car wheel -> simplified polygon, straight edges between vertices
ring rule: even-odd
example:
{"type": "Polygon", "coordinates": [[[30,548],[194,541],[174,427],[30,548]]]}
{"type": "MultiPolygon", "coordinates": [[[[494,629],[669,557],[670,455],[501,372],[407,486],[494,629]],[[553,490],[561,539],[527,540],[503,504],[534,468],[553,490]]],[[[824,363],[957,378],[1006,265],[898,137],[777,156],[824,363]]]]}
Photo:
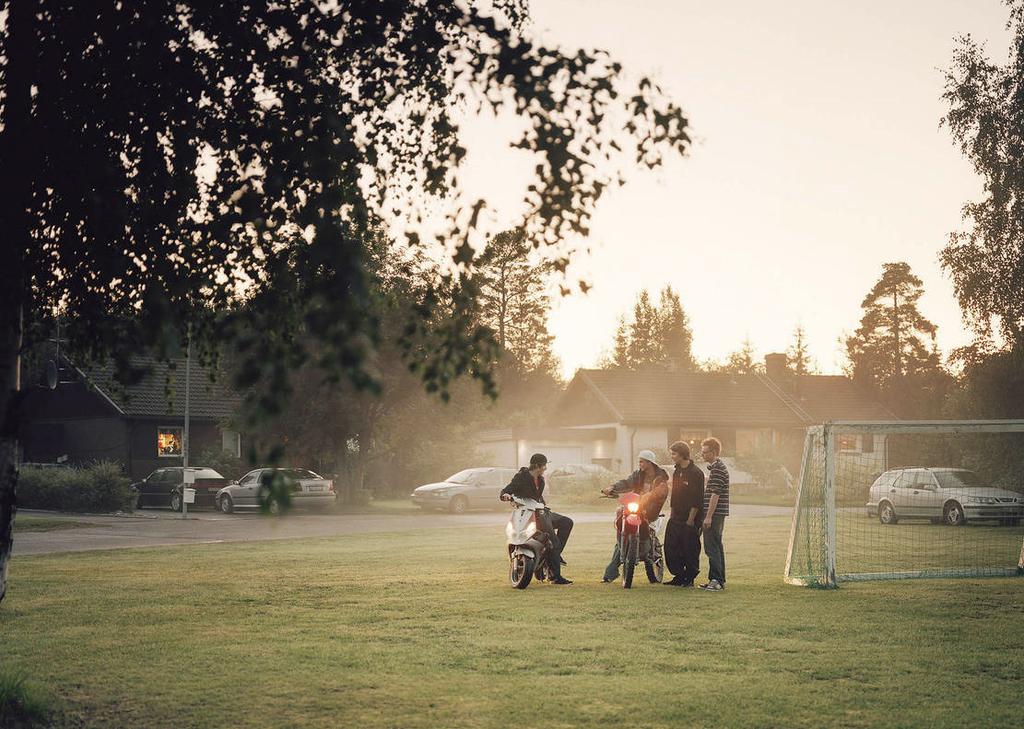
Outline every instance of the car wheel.
{"type": "Polygon", "coordinates": [[[233,513],[233,501],[230,495],[224,493],[219,500],[219,507],[221,512],[225,514],[229,514],[233,513]]]}
{"type": "Polygon", "coordinates": [[[170,507],[172,511],[179,512],[182,510],[182,497],[180,493],[176,492],[172,494],[170,500],[170,507]]]}
{"type": "Polygon", "coordinates": [[[891,502],[884,501],[879,504],[878,516],[881,524],[886,525],[896,524],[899,521],[891,502]]]}
{"type": "Polygon", "coordinates": [[[965,524],[966,521],[962,505],[956,502],[950,502],[944,509],[943,514],[944,524],[951,526],[959,526],[965,524]]]}
{"type": "Polygon", "coordinates": [[[449,510],[455,514],[464,514],[468,508],[468,499],[462,495],[458,495],[452,499],[449,505],[449,510]]]}

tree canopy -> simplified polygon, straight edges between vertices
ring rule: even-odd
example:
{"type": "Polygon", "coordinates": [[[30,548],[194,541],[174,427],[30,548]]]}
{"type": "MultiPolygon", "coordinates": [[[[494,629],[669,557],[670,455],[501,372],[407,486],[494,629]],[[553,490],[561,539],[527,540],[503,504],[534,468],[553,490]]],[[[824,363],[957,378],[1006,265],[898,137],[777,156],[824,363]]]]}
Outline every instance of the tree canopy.
{"type": "Polygon", "coordinates": [[[688,318],[681,304],[679,296],[669,284],[660,291],[658,305],[652,305],[649,292],[644,288],[637,296],[631,321],[621,316],[614,338],[613,348],[604,366],[609,368],[638,369],[653,367],[690,371],[695,368],[692,352],[692,332],[688,318]]]}
{"type": "Polygon", "coordinates": [[[977,332],[986,336],[995,329],[1015,349],[1024,350],[1024,173],[1024,1],[1010,0],[1011,55],[1004,66],[990,61],[982,46],[968,36],[959,39],[951,68],[947,71],[944,98],[949,108],[943,122],[984,183],[982,198],[963,205],[964,230],[952,233],[941,255],[942,266],[949,272],[966,321],[977,332]]]}
{"type": "MultiPolygon", "coordinates": [[[[684,153],[689,141],[684,114],[649,79],[629,80],[605,51],[564,52],[535,43],[517,28],[526,5],[521,1],[494,2],[495,15],[484,14],[474,3],[397,0],[310,3],[297,0],[228,3],[27,0],[9,4],[2,36],[3,129],[0,133],[0,166],[6,170],[0,190],[1,256],[0,284],[0,568],[6,568],[14,501],[18,374],[23,316],[34,308],[59,307],[76,316],[67,347],[75,357],[114,357],[127,377],[130,354],[141,347],[157,349],[188,336],[202,358],[210,358],[238,332],[261,332],[238,349],[247,377],[280,384],[266,390],[266,406],[288,396],[289,372],[311,358],[332,377],[372,391],[381,385],[370,363],[380,342],[360,235],[381,220],[408,219],[403,245],[423,246],[417,223],[444,196],[457,199],[461,161],[460,118],[484,108],[513,111],[528,122],[516,146],[537,159],[524,193],[523,229],[530,243],[555,245],[587,230],[596,200],[632,166],[658,166],[666,154],[684,153]],[[241,298],[247,302],[226,330],[220,312],[241,298]]],[[[475,264],[471,237],[486,201],[478,200],[450,212],[436,242],[452,255],[401,329],[400,357],[431,388],[445,392],[456,376],[469,373],[493,390],[491,336],[470,316],[471,294],[462,283],[475,264]]]]}

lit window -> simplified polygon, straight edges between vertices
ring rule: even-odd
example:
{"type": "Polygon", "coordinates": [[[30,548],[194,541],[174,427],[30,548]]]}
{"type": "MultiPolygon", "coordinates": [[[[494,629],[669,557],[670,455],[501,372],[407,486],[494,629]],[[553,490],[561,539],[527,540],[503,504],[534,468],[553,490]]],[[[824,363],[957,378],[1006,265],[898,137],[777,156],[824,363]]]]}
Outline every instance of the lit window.
{"type": "Polygon", "coordinates": [[[159,457],[181,457],[183,454],[182,442],[183,440],[181,427],[159,427],[157,430],[157,449],[159,457]]]}
{"type": "Polygon", "coordinates": [[[842,451],[858,451],[857,442],[857,436],[853,434],[839,434],[836,438],[837,450],[842,451]]]}

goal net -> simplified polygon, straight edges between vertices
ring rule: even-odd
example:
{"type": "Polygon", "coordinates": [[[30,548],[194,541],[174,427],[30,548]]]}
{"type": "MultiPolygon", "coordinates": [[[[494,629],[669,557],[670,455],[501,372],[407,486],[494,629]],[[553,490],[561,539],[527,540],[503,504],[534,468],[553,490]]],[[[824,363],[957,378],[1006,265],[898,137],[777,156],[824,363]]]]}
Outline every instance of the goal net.
{"type": "Polygon", "coordinates": [[[784,578],[791,584],[832,587],[843,581],[929,577],[976,577],[1024,574],[1024,421],[896,421],[888,422],[835,422],[807,429],[784,578]]]}

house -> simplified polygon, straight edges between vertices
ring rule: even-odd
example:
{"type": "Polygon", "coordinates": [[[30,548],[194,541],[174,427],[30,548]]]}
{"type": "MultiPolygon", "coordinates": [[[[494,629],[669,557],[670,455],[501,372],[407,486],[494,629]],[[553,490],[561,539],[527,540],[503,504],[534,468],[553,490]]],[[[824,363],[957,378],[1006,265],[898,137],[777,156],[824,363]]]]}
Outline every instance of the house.
{"type": "MultiPolygon", "coordinates": [[[[546,428],[509,431],[489,431],[480,435],[478,447],[492,456],[491,465],[515,467],[526,463],[532,451],[548,452],[551,462],[595,463],[621,474],[635,467],[635,454],[646,447],[666,456],[667,446],[677,440],[687,441],[696,453],[702,440],[712,435],[722,441],[724,454],[741,458],[770,452],[794,474],[798,472],[807,427],[835,420],[893,420],[894,416],[845,377],[816,375],[794,376],[787,370],[785,354],[770,354],[765,357],[766,373],[743,375],[653,369],[641,371],[579,369],[554,408],[546,428]]],[[[837,448],[849,459],[873,460],[885,445],[883,436],[839,436],[837,448]]]]}
{"type": "MultiPolygon", "coordinates": [[[[124,388],[115,381],[113,363],[91,368],[78,368],[62,357],[57,387],[53,389],[37,384],[28,384],[23,409],[22,462],[81,464],[100,459],[121,462],[132,479],[141,479],[157,468],[183,465],[183,450],[186,360],[181,358],[166,362],[148,357],[134,357],[131,364],[148,368],[148,373],[137,383],[124,388]]],[[[240,457],[242,445],[240,433],[228,424],[238,409],[241,399],[221,377],[211,382],[209,370],[193,362],[191,366],[189,409],[190,463],[196,466],[199,454],[210,448],[218,448],[240,457]]]]}

